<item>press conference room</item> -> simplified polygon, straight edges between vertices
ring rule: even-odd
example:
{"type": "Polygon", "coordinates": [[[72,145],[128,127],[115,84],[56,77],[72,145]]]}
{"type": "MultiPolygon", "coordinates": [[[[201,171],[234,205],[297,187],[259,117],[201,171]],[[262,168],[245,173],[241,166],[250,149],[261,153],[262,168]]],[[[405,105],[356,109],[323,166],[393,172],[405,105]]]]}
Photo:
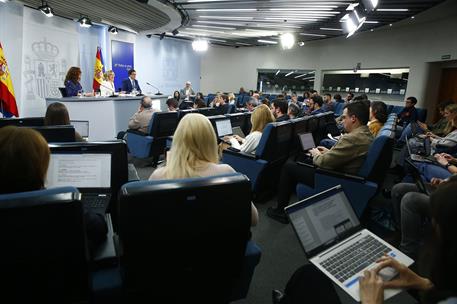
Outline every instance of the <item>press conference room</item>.
{"type": "Polygon", "coordinates": [[[74,1],[52,0],[0,0],[0,235],[0,299],[6,303],[298,303],[457,303],[457,201],[457,0],[94,0],[74,1]]]}

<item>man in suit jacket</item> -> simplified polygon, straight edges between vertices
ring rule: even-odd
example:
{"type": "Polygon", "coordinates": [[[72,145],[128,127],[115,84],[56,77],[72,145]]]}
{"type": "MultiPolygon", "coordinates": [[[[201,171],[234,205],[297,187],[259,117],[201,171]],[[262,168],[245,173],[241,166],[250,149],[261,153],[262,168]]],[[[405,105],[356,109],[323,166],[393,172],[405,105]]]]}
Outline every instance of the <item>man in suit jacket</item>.
{"type": "MultiPolygon", "coordinates": [[[[342,116],[344,127],[347,133],[341,136],[338,142],[330,149],[320,146],[310,150],[313,164],[319,168],[352,174],[356,174],[364,162],[370,146],[373,140],[373,137],[367,126],[369,115],[369,107],[365,104],[361,102],[354,102],[345,106],[342,116]]],[[[296,164],[295,162],[289,161],[283,166],[280,177],[277,208],[270,207],[267,211],[267,215],[276,220],[283,223],[288,223],[288,221],[283,209],[289,204],[290,195],[295,191],[297,183],[304,183],[314,188],[314,167],[296,164]]]]}
{"type": "Polygon", "coordinates": [[[128,71],[129,78],[123,80],[122,83],[122,91],[127,92],[125,93],[130,93],[134,90],[132,89],[136,89],[137,92],[141,93],[141,90],[137,80],[136,79],[136,71],[133,69],[132,69],[128,71]]]}
{"type": "Polygon", "coordinates": [[[184,99],[195,95],[195,93],[191,86],[191,82],[189,81],[187,81],[184,88],[180,90],[180,95],[182,99],[184,99]]]}

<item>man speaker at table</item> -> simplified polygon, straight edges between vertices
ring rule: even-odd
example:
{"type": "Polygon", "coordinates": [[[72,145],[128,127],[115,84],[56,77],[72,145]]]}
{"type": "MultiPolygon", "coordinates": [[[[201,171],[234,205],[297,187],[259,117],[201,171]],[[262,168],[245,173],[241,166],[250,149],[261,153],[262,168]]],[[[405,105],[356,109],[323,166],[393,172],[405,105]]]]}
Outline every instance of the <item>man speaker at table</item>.
{"type": "Polygon", "coordinates": [[[131,93],[135,88],[137,92],[141,94],[141,90],[137,80],[136,79],[136,71],[133,69],[132,69],[128,71],[128,73],[129,77],[123,80],[122,83],[122,91],[126,92],[127,93],[131,93]]]}

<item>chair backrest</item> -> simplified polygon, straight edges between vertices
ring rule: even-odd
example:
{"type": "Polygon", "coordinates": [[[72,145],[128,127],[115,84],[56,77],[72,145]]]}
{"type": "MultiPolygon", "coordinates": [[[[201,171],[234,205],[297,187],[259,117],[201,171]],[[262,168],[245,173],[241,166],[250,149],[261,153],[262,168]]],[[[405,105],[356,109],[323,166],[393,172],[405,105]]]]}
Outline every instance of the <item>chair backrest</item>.
{"type": "Polygon", "coordinates": [[[416,108],[417,112],[417,117],[419,121],[424,122],[426,121],[427,113],[427,109],[421,108],[416,108]]]}
{"type": "Polygon", "coordinates": [[[218,112],[216,108],[208,107],[207,108],[203,108],[197,109],[197,112],[205,116],[211,116],[218,115],[218,112]]]}
{"type": "Polygon", "coordinates": [[[148,133],[155,138],[161,138],[171,136],[173,135],[177,127],[178,123],[178,116],[176,112],[155,112],[152,117],[148,129],[148,133]]]}
{"type": "Polygon", "coordinates": [[[13,126],[22,126],[26,127],[37,126],[44,126],[45,117],[28,117],[26,118],[4,118],[0,119],[0,128],[6,126],[12,125],[13,126]]]}
{"type": "Polygon", "coordinates": [[[123,256],[121,260],[125,274],[125,283],[128,290],[142,293],[144,298],[165,296],[169,303],[183,303],[196,300],[201,303],[221,303],[228,302],[233,284],[240,275],[247,241],[250,235],[251,207],[251,186],[248,178],[238,172],[219,176],[171,180],[131,182],[122,187],[120,201],[120,239],[123,245],[123,256]],[[152,275],[159,280],[151,279],[152,275]]]}
{"type": "Polygon", "coordinates": [[[343,113],[344,107],[346,105],[342,102],[336,102],[335,105],[334,109],[334,113],[339,116],[340,115],[343,113]]]}
{"type": "Polygon", "coordinates": [[[358,173],[358,175],[376,183],[380,184],[384,179],[386,172],[390,165],[392,159],[393,147],[393,138],[389,136],[383,134],[376,137],[370,146],[368,151],[367,156],[363,164],[358,173]]]}
{"type": "Polygon", "coordinates": [[[299,139],[299,134],[307,133],[308,131],[308,122],[310,118],[309,116],[307,117],[302,117],[294,119],[291,119],[290,122],[292,125],[292,135],[291,148],[291,152],[296,152],[296,151],[299,147],[300,144],[299,139]]]}
{"type": "Polygon", "coordinates": [[[67,92],[65,87],[60,87],[58,88],[63,98],[64,97],[68,97],[67,92]]]}
{"type": "Polygon", "coordinates": [[[59,126],[47,126],[33,127],[36,131],[40,132],[42,136],[46,139],[48,143],[53,142],[75,142],[75,130],[74,126],[70,125],[61,125],[59,126]]]}
{"type": "Polygon", "coordinates": [[[0,241],[2,245],[0,252],[0,283],[2,287],[2,297],[4,301],[10,297],[14,303],[40,302],[49,303],[70,303],[83,300],[87,300],[89,287],[88,251],[83,220],[83,211],[79,193],[75,187],[63,187],[52,189],[0,195],[0,241]]]}
{"type": "Polygon", "coordinates": [[[184,110],[179,110],[177,113],[178,118],[178,122],[186,115],[190,113],[196,113],[197,111],[197,109],[188,109],[184,110]]]}
{"type": "Polygon", "coordinates": [[[261,139],[257,147],[256,152],[256,157],[271,162],[279,161],[282,160],[288,156],[291,147],[292,139],[292,125],[289,121],[280,122],[270,123],[264,128],[261,139]]]}

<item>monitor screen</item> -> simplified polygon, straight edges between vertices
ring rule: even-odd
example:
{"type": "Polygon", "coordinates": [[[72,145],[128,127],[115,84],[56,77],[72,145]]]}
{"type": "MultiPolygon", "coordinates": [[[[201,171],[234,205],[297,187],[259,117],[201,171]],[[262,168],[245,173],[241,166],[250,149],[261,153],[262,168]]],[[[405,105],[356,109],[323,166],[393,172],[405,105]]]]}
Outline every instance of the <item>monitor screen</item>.
{"type": "Polygon", "coordinates": [[[81,121],[74,120],[70,121],[70,124],[74,126],[76,132],[78,132],[81,136],[81,137],[85,138],[89,137],[89,121],[81,121]]]}
{"type": "Polygon", "coordinates": [[[47,176],[46,187],[52,188],[50,187],[73,186],[79,188],[111,188],[111,154],[100,154],[90,153],[92,154],[79,153],[69,154],[65,153],[61,154],[53,153],[51,155],[47,176]]]}
{"type": "Polygon", "coordinates": [[[301,207],[297,202],[298,207],[290,208],[289,216],[303,247],[307,253],[317,248],[333,241],[339,236],[351,229],[360,225],[360,223],[351,206],[343,190],[341,190],[330,196],[312,198],[308,201],[304,200],[301,207]]]}
{"type": "Polygon", "coordinates": [[[300,139],[301,144],[303,151],[307,151],[315,147],[314,139],[313,138],[312,133],[305,133],[301,134],[298,134],[300,139]]]}
{"type": "Polygon", "coordinates": [[[216,120],[216,125],[217,133],[218,137],[222,137],[227,135],[231,135],[232,133],[232,128],[231,124],[230,119],[224,119],[220,120],[216,120]]]}

